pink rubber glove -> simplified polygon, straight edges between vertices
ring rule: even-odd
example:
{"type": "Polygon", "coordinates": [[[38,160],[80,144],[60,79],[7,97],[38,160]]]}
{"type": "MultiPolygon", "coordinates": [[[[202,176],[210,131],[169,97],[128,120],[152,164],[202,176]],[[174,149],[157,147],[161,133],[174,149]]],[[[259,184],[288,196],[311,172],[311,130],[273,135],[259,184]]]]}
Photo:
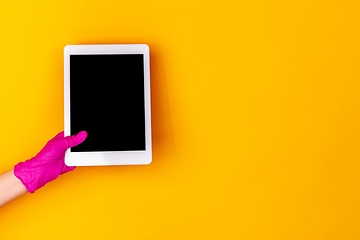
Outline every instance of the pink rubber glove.
{"type": "Polygon", "coordinates": [[[34,157],[30,159],[23,162],[18,163],[14,168],[14,174],[23,184],[30,193],[34,193],[38,189],[42,187],[47,183],[56,179],[60,175],[70,171],[74,171],[75,167],[70,167],[65,165],[64,161],[65,153],[68,148],[73,147],[81,143],[85,140],[87,136],[87,132],[81,130],[77,135],[64,137],[64,132],[58,133],[53,139],[49,140],[42,150],[34,157]]]}

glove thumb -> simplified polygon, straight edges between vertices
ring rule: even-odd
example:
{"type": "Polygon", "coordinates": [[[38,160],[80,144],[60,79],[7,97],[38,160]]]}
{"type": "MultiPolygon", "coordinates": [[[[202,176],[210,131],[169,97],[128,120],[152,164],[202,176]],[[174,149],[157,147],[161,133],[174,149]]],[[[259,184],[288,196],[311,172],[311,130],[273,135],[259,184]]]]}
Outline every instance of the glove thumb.
{"type": "Polygon", "coordinates": [[[73,147],[78,145],[84,141],[87,137],[87,135],[88,135],[86,131],[82,131],[77,134],[78,135],[68,136],[64,138],[63,139],[66,144],[67,148],[73,147]]]}

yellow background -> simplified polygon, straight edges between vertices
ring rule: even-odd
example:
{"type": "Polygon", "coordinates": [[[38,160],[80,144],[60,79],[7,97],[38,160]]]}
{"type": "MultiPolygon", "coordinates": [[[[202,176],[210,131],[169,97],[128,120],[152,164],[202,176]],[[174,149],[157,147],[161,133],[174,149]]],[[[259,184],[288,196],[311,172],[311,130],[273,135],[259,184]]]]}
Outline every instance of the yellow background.
{"type": "Polygon", "coordinates": [[[0,239],[261,239],[360,239],[360,30],[360,1],[281,0],[185,1],[95,1],[91,0],[9,1],[0,3],[0,133],[0,173],[10,169],[18,162],[34,156],[51,137],[63,130],[63,46],[71,44],[147,43],[150,47],[153,139],[153,162],[147,166],[79,167],[31,195],[26,194],[0,209],[0,239]]]}

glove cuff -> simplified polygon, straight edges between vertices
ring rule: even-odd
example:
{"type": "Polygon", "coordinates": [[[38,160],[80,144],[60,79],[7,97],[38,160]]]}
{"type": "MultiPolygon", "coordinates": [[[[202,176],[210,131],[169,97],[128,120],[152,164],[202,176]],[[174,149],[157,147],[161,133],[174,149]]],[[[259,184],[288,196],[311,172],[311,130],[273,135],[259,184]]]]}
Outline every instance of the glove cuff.
{"type": "Polygon", "coordinates": [[[28,192],[33,193],[39,188],[37,179],[35,178],[33,169],[23,166],[23,162],[21,162],[14,166],[14,174],[22,183],[28,191],[28,192]]]}

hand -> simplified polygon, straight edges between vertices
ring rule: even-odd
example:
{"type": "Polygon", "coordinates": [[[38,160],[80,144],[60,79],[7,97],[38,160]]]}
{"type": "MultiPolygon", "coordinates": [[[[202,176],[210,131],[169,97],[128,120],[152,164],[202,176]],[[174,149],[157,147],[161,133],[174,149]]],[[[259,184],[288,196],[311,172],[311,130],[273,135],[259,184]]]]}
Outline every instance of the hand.
{"type": "Polygon", "coordinates": [[[38,189],[42,187],[47,183],[56,179],[60,175],[70,171],[74,171],[75,167],[66,166],[64,162],[65,153],[68,148],[73,147],[81,143],[86,139],[87,135],[87,131],[80,131],[77,135],[64,137],[64,132],[58,133],[53,139],[49,140],[42,150],[34,157],[30,159],[23,162],[18,163],[14,168],[14,174],[23,184],[30,193],[34,193],[38,189]]]}

